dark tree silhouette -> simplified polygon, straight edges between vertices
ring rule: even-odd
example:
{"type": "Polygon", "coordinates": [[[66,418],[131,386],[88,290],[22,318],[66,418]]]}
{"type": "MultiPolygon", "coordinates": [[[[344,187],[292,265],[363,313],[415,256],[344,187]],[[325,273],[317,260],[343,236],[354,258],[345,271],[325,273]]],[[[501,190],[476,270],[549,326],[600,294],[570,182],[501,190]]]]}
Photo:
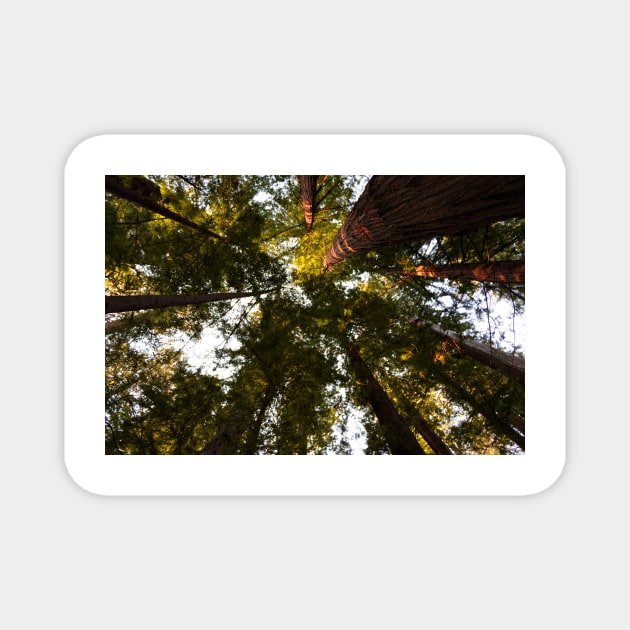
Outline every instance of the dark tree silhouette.
{"type": "Polygon", "coordinates": [[[185,305],[192,305],[248,297],[261,294],[259,292],[236,292],[232,293],[219,293],[196,295],[145,295],[123,296],[105,296],[105,313],[112,313],[133,311],[185,305]]]}
{"type": "Polygon", "coordinates": [[[375,414],[392,455],[420,455],[425,453],[408,426],[395,408],[391,400],[359,353],[358,349],[352,345],[348,345],[348,355],[353,369],[360,383],[361,387],[375,414]]]}
{"type": "Polygon", "coordinates": [[[165,207],[161,202],[161,193],[158,185],[142,176],[126,176],[106,175],[105,180],[105,190],[121,198],[139,205],[164,217],[203,233],[224,243],[228,242],[225,238],[208,229],[165,207]]]}

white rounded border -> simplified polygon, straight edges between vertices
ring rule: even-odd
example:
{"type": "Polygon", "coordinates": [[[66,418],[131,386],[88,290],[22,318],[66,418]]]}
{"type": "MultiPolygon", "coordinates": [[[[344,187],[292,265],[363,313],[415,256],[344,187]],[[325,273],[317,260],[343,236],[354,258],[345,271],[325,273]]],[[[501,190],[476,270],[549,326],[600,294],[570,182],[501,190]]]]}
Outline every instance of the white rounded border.
{"type": "Polygon", "coordinates": [[[531,135],[245,134],[241,135],[106,135],[89,138],[77,146],[68,158],[65,170],[65,261],[64,271],[65,337],[65,463],[71,478],[86,491],[104,495],[526,495],[544,491],[559,478],[565,463],[566,368],[565,359],[566,242],[565,233],[565,167],[557,150],[544,140],[531,135]],[[104,455],[104,352],[103,279],[104,239],[103,202],[105,174],[167,174],[179,172],[206,174],[284,174],[319,171],[340,174],[524,174],[526,178],[527,340],[526,414],[527,418],[526,453],[521,456],[391,457],[337,456],[290,457],[286,456],[153,457],[104,455]]]}

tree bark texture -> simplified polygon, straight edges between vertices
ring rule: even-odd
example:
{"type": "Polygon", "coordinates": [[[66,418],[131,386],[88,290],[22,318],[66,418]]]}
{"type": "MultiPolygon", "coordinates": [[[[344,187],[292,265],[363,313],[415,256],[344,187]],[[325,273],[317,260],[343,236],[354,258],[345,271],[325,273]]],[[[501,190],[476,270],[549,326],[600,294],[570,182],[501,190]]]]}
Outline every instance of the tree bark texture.
{"type": "Polygon", "coordinates": [[[105,296],[105,313],[112,313],[153,309],[167,307],[199,304],[248,297],[261,294],[259,292],[237,292],[233,293],[220,293],[197,295],[146,295],[124,296],[105,296]]]}
{"type": "Polygon", "coordinates": [[[408,426],[396,410],[391,400],[360,355],[357,349],[351,345],[348,349],[348,354],[356,376],[361,384],[380,425],[392,455],[421,455],[425,453],[408,426]]]}
{"type": "Polygon", "coordinates": [[[325,256],[324,264],[326,269],[353,255],[385,247],[435,236],[445,236],[467,233],[501,220],[525,215],[525,176],[414,176],[373,176],[345,221],[325,256]]]}
{"type": "Polygon", "coordinates": [[[301,203],[305,219],[307,234],[312,230],[316,208],[315,200],[317,189],[317,180],[319,176],[307,175],[298,175],[297,177],[300,189],[301,199],[301,203]]]}
{"type": "Polygon", "coordinates": [[[487,345],[472,339],[467,339],[454,333],[435,325],[428,325],[419,318],[413,322],[418,326],[427,326],[435,336],[448,342],[459,351],[479,361],[489,367],[500,370],[510,377],[525,386],[525,359],[491,347],[487,345]]]}
{"type": "Polygon", "coordinates": [[[225,238],[168,209],[161,204],[161,193],[158,185],[144,177],[138,176],[131,176],[130,184],[126,185],[124,179],[128,176],[105,175],[105,187],[106,191],[139,205],[164,217],[191,228],[219,240],[224,243],[228,242],[225,238]]]}
{"type": "Polygon", "coordinates": [[[502,283],[525,284],[525,261],[512,260],[514,261],[498,261],[485,263],[451,264],[432,266],[420,265],[411,271],[401,271],[402,275],[410,276],[433,277],[452,280],[459,279],[502,283]]]}

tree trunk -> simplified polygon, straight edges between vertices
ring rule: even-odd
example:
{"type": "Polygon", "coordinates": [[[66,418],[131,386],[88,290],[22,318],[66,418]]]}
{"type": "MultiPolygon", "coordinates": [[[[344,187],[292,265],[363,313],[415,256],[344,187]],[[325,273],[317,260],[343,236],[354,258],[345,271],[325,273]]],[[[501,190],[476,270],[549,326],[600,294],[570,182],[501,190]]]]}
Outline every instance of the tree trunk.
{"type": "Polygon", "coordinates": [[[258,453],[260,433],[266,412],[273,401],[277,391],[271,384],[267,384],[262,400],[259,407],[256,412],[254,420],[247,433],[243,447],[243,454],[250,455],[258,453]]]}
{"type": "Polygon", "coordinates": [[[125,185],[124,176],[105,175],[105,189],[112,194],[137,204],[162,216],[219,240],[224,243],[229,243],[225,238],[166,208],[161,203],[161,193],[159,187],[153,182],[141,176],[132,176],[129,185],[125,185]]]}
{"type": "Polygon", "coordinates": [[[204,455],[232,455],[236,453],[241,438],[242,432],[237,429],[232,429],[225,427],[221,427],[217,432],[208,445],[201,451],[197,454],[204,455]]]}
{"type": "Polygon", "coordinates": [[[358,350],[351,344],[348,348],[349,357],[357,378],[361,381],[361,386],[365,392],[380,425],[392,455],[420,455],[425,454],[409,427],[397,412],[392,402],[365,362],[361,359],[358,350]]]}
{"type": "Polygon", "coordinates": [[[439,326],[426,324],[421,319],[416,319],[413,323],[418,326],[427,326],[431,331],[435,335],[439,338],[447,341],[459,351],[479,361],[489,367],[500,370],[510,377],[525,386],[525,359],[505,352],[472,339],[467,339],[452,332],[445,330],[439,326]]]}
{"type": "Polygon", "coordinates": [[[408,276],[435,277],[453,280],[458,279],[520,284],[525,284],[525,261],[512,260],[514,261],[498,261],[485,263],[457,264],[449,264],[433,266],[420,265],[411,271],[400,271],[401,275],[408,276]]]}
{"type": "Polygon", "coordinates": [[[146,295],[124,296],[105,296],[105,313],[111,313],[144,310],[167,307],[199,304],[254,296],[262,294],[260,292],[238,292],[234,293],[220,293],[197,295],[146,295]]]}
{"type": "Polygon", "coordinates": [[[525,453],[525,434],[516,430],[513,425],[498,416],[494,410],[486,406],[479,406],[470,395],[468,401],[474,411],[484,416],[488,422],[496,432],[503,435],[519,446],[519,447],[525,453]]]}
{"type": "Polygon", "coordinates": [[[301,203],[304,213],[307,233],[311,231],[313,225],[315,212],[316,212],[315,200],[317,188],[317,180],[319,176],[305,175],[297,175],[301,196],[301,203]]]}
{"type": "Polygon", "coordinates": [[[411,402],[406,397],[402,396],[401,399],[406,411],[410,416],[416,429],[425,440],[436,455],[454,455],[450,449],[435,432],[419,413],[411,402]]]}
{"type": "Polygon", "coordinates": [[[525,419],[524,414],[518,413],[513,416],[511,422],[513,427],[525,436],[525,419]]]}
{"type": "Polygon", "coordinates": [[[433,430],[424,419],[416,412],[411,416],[415,429],[419,432],[436,455],[453,455],[452,451],[449,448],[433,430]]]}
{"type": "Polygon", "coordinates": [[[486,175],[482,176],[373,176],[342,226],[326,255],[324,263],[326,269],[355,254],[435,236],[445,236],[467,233],[501,220],[525,215],[525,176],[496,176],[486,175]]]}

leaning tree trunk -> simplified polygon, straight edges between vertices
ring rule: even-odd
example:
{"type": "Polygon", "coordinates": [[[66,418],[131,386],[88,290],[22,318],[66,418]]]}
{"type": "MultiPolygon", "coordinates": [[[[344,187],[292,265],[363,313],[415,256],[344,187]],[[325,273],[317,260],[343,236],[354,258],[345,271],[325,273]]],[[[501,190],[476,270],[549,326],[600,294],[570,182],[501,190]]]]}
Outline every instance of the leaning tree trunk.
{"type": "Polygon", "coordinates": [[[139,176],[131,176],[127,183],[127,176],[106,175],[105,180],[105,187],[106,191],[143,207],[164,217],[203,233],[224,243],[229,243],[225,238],[190,220],[168,209],[161,204],[161,193],[158,185],[146,178],[139,176]]]}
{"type": "Polygon", "coordinates": [[[416,412],[411,416],[415,429],[419,432],[436,455],[454,455],[450,449],[433,430],[423,417],[416,412]]]}
{"type": "Polygon", "coordinates": [[[317,180],[319,176],[307,175],[298,175],[297,178],[299,184],[301,197],[301,203],[304,213],[307,234],[312,230],[316,208],[315,200],[317,189],[317,180]]]}
{"type": "Polygon", "coordinates": [[[410,400],[402,395],[401,399],[405,409],[411,418],[415,428],[425,440],[434,453],[438,455],[453,455],[450,449],[421,415],[410,400]]]}
{"type": "Polygon", "coordinates": [[[360,382],[380,425],[392,455],[420,455],[425,454],[409,427],[398,413],[390,399],[367,365],[360,356],[358,350],[352,344],[348,348],[348,354],[355,373],[360,382]]]}
{"type": "Polygon", "coordinates": [[[260,433],[267,411],[274,399],[277,393],[276,388],[268,382],[263,396],[252,423],[246,435],[243,447],[243,454],[252,455],[258,453],[260,433]]]}
{"type": "Polygon", "coordinates": [[[228,300],[253,296],[262,294],[260,292],[237,292],[233,293],[220,293],[197,295],[146,295],[124,296],[105,296],[105,313],[112,313],[143,310],[176,306],[201,304],[210,302],[228,300]]]}
{"type": "Polygon", "coordinates": [[[339,231],[325,257],[324,265],[327,269],[352,255],[434,236],[445,236],[467,233],[501,220],[525,216],[525,176],[497,176],[487,175],[482,176],[376,176],[372,177],[339,231]]]}
{"type": "Polygon", "coordinates": [[[457,350],[479,361],[489,367],[500,370],[510,377],[523,385],[525,384],[525,359],[505,352],[472,339],[465,338],[452,332],[435,325],[428,325],[423,320],[417,319],[413,323],[418,326],[427,326],[433,334],[439,338],[449,342],[457,350]]]}
{"type": "Polygon", "coordinates": [[[497,261],[485,263],[469,263],[437,265],[420,265],[409,271],[400,270],[401,274],[405,276],[433,277],[452,280],[467,280],[486,281],[500,283],[525,284],[525,260],[510,260],[508,261],[497,261]]]}
{"type": "Polygon", "coordinates": [[[481,405],[477,402],[472,394],[460,385],[458,388],[461,399],[469,404],[474,413],[482,415],[488,424],[498,435],[502,435],[510,440],[518,446],[524,453],[526,440],[524,431],[520,432],[515,429],[513,421],[500,417],[492,407],[488,405],[481,405]]]}
{"type": "Polygon", "coordinates": [[[206,447],[199,452],[200,455],[233,455],[237,453],[238,446],[240,442],[243,431],[239,428],[227,427],[224,426],[219,428],[217,432],[206,447]]]}

